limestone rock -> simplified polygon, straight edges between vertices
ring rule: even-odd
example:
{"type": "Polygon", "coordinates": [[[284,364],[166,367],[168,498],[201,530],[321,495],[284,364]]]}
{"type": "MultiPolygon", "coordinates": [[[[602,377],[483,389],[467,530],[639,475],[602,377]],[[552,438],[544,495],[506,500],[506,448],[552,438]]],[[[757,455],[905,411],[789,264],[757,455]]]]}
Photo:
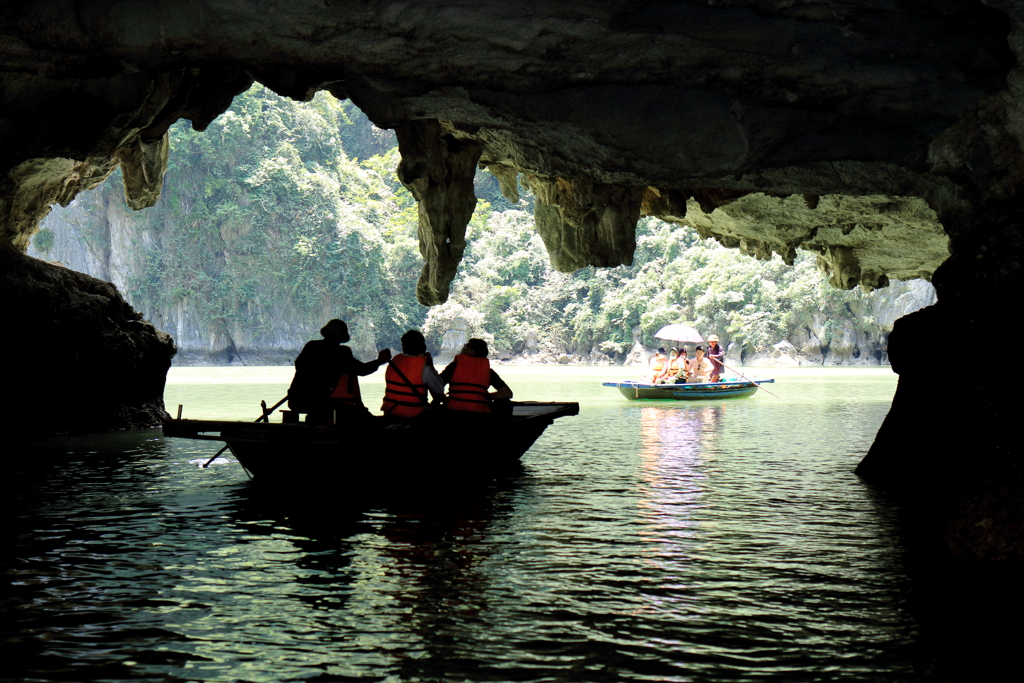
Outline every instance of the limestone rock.
{"type": "Polygon", "coordinates": [[[569,180],[562,178],[548,179],[530,175],[528,183],[535,196],[535,216],[537,229],[545,244],[552,264],[558,271],[571,272],[590,265],[609,267],[625,264],[631,265],[636,244],[635,229],[639,217],[642,192],[639,188],[625,188],[596,184],[584,179],[569,180]]]}
{"type": "Polygon", "coordinates": [[[0,284],[6,294],[0,301],[0,317],[18,324],[8,326],[0,341],[1,353],[25,371],[24,379],[4,393],[0,412],[23,433],[77,432],[146,427],[158,424],[167,417],[162,398],[166,374],[175,351],[171,338],[141,318],[109,283],[17,253],[9,247],[0,247],[0,284]]]}
{"type": "Polygon", "coordinates": [[[685,221],[700,233],[758,258],[769,258],[775,252],[791,263],[797,248],[818,253],[820,266],[835,287],[845,290],[860,285],[869,290],[886,286],[889,278],[907,280],[918,278],[929,279],[934,271],[949,256],[948,239],[934,212],[923,199],[882,195],[854,197],[831,195],[819,196],[811,207],[802,196],[793,195],[783,198],[754,194],[737,199],[706,214],[694,199],[688,203],[685,221]]]}
{"type": "Polygon", "coordinates": [[[469,339],[468,325],[466,320],[460,317],[457,317],[452,320],[451,325],[442,338],[442,344],[440,352],[435,359],[435,363],[445,365],[453,360],[455,355],[457,355],[469,339]]]}
{"type": "Polygon", "coordinates": [[[429,120],[417,120],[395,127],[402,159],[397,176],[418,201],[420,251],[425,263],[417,287],[417,299],[426,306],[444,303],[448,297],[448,288],[465,249],[465,231],[476,204],[473,182],[481,148],[475,144],[462,142],[442,132],[440,123],[429,120]]]}
{"type": "MultiPolygon", "coordinates": [[[[112,171],[121,149],[136,139],[156,142],[176,118],[189,118],[200,131],[255,79],[301,101],[322,88],[353,100],[378,126],[397,129],[403,143],[402,179],[419,198],[424,269],[418,294],[424,303],[441,303],[461,255],[472,195],[465,188],[479,159],[508,179],[518,173],[545,179],[547,196],[538,217],[559,267],[627,261],[630,216],[640,213],[690,221],[723,243],[760,258],[775,252],[790,260],[796,248],[816,251],[838,287],[880,287],[889,279],[933,278],[939,302],[898,320],[890,338],[891,363],[902,376],[892,408],[859,472],[910,490],[961,491],[967,474],[979,482],[1021,478],[1012,389],[970,380],[962,392],[979,398],[969,437],[928,431],[946,406],[933,369],[942,361],[928,347],[951,329],[983,329],[1024,295],[1024,80],[1024,4],[1018,0],[830,3],[769,0],[691,3],[552,0],[544,3],[366,3],[353,0],[268,0],[258,3],[169,0],[152,3],[97,0],[28,0],[0,14],[0,244],[22,252],[51,203],[65,203],[112,171]],[[971,472],[963,471],[963,453],[972,453],[971,472]]],[[[21,264],[13,272],[27,281],[38,275],[58,289],[83,293],[79,308],[50,291],[91,340],[129,333],[141,323],[107,313],[117,299],[100,285],[72,281],[21,264]]],[[[1,298],[18,333],[7,357],[34,352],[30,330],[40,312],[14,303],[28,285],[6,272],[1,298]]],[[[99,381],[110,364],[101,346],[92,358],[80,357],[66,375],[99,381]]],[[[107,405],[105,423],[114,424],[121,398],[145,412],[152,384],[141,394],[124,385],[107,405]]],[[[146,162],[135,198],[146,204],[158,165],[146,162]]],[[[958,548],[983,547],[961,534],[988,534],[969,524],[958,528],[958,548]]],[[[831,347],[857,349],[868,337],[861,331],[831,347]]],[[[147,377],[164,359],[136,367],[147,377]]],[[[160,358],[160,343],[136,356],[160,358]]]]}
{"type": "Polygon", "coordinates": [[[154,141],[146,141],[137,136],[118,150],[117,156],[121,164],[126,201],[131,209],[139,210],[153,206],[159,198],[164,175],[167,169],[169,146],[169,133],[165,132],[161,137],[154,141]]]}

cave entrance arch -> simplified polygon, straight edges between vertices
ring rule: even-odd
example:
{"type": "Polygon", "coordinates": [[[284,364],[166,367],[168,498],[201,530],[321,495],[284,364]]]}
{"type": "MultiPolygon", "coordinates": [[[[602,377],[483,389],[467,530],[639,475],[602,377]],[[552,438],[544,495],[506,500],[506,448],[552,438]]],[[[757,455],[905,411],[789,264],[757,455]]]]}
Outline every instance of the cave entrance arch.
{"type": "MultiPolygon", "coordinates": [[[[394,176],[400,160],[393,131],[379,130],[351,103],[321,92],[308,103],[295,102],[254,84],[201,133],[182,120],[169,129],[170,157],[159,200],[144,212],[133,212],[120,198],[121,174],[46,217],[29,253],[44,258],[52,256],[75,269],[116,284],[136,309],[177,341],[179,361],[210,363],[289,363],[303,343],[331,316],[353,321],[354,347],[364,357],[396,339],[404,326],[422,327],[423,318],[405,286],[420,269],[412,242],[417,229],[414,202],[394,176]]],[[[477,272],[471,258],[468,274],[454,282],[457,302],[450,301],[428,319],[428,333],[455,316],[468,320],[471,334],[487,335],[499,355],[523,353],[528,337],[542,357],[587,357],[600,362],[610,351],[620,363],[629,350],[630,332],[686,320],[719,335],[738,361],[771,351],[768,345],[781,342],[774,354],[795,363],[795,352],[824,363],[879,361],[885,356],[884,337],[898,313],[914,308],[892,302],[874,308],[864,297],[806,314],[801,332],[753,322],[766,315],[774,323],[787,299],[801,298],[798,305],[820,308],[803,292],[748,292],[747,282],[719,286],[711,272],[736,269],[736,259],[709,266],[680,263],[680,234],[664,226],[656,240],[646,218],[635,273],[596,279],[570,275],[563,287],[587,290],[582,301],[563,296],[549,308],[591,308],[591,328],[550,336],[542,329],[546,294],[531,302],[522,289],[551,287],[535,274],[550,260],[563,271],[573,272],[597,258],[601,230],[633,231],[609,221],[630,207],[620,204],[584,206],[575,182],[477,172],[474,194],[512,211],[524,187],[541,191],[525,208],[539,216],[541,243],[524,244],[523,227],[534,233],[524,215],[502,216],[501,225],[482,231],[482,216],[470,231],[488,240],[495,259],[530,260],[527,273],[490,277],[493,267],[477,272]],[[641,300],[627,303],[607,301],[621,288],[641,290],[641,300]],[[655,290],[639,282],[655,268],[655,290]],[[705,293],[686,279],[712,282],[705,293]],[[595,310],[594,298],[615,313],[595,310]],[[524,318],[531,319],[505,322],[506,312],[524,318]],[[881,320],[855,324],[867,315],[881,320]],[[481,193],[482,177],[492,181],[481,193]]],[[[666,216],[676,227],[693,224],[697,234],[761,261],[777,253],[791,266],[799,250],[815,254],[836,289],[879,287],[892,277],[928,276],[946,254],[942,229],[923,201],[909,198],[818,196],[778,198],[757,194],[726,200],[705,212],[708,197],[688,200],[683,217],[666,216]],[[870,247],[881,235],[889,245],[884,251],[870,247]]],[[[667,200],[656,188],[645,188],[639,213],[651,212],[667,200]]],[[[774,277],[752,269],[745,278],[774,277]]],[[[631,233],[621,241],[637,244],[631,233]]]]}
{"type": "MultiPolygon", "coordinates": [[[[47,367],[55,355],[70,361],[47,380],[71,383],[115,349],[154,354],[153,372],[125,361],[118,374],[152,376],[146,387],[121,384],[97,402],[97,425],[137,424],[125,416],[160,393],[159,366],[167,361],[166,341],[147,331],[101,286],[28,264],[20,253],[48,205],[67,201],[121,163],[134,205],[150,202],[167,152],[164,131],[180,117],[205,127],[255,80],[298,100],[324,89],[357,103],[382,128],[394,129],[405,146],[402,180],[414,188],[426,217],[428,272],[419,298],[440,297],[454,271],[447,245],[466,210],[464,187],[480,160],[508,179],[517,171],[536,175],[548,200],[538,227],[555,239],[565,268],[578,258],[612,266],[630,253],[629,232],[638,214],[683,217],[692,198],[707,211],[758,191],[777,197],[878,196],[924,198],[950,236],[950,257],[933,275],[940,303],[900,320],[890,338],[890,357],[901,379],[889,425],[878,434],[879,473],[917,485],[921,475],[943,476],[948,489],[964,490],[961,481],[1019,481],[1019,448],[1014,428],[1016,386],[981,372],[961,379],[960,392],[973,397],[971,429],[943,431],[929,427],[949,410],[935,369],[949,360],[944,337],[952,328],[983,336],[998,328],[1024,290],[1024,230],[1020,215],[1024,183],[1024,76],[1020,70],[1024,9],[1010,0],[852,4],[836,12],[805,3],[554,3],[525,10],[480,2],[476,12],[438,12],[434,5],[297,2],[250,5],[169,1],[154,7],[144,3],[28,3],[0,19],[3,36],[0,214],[5,318],[17,322],[5,342],[6,356],[47,367]],[[83,349],[71,340],[106,340],[83,349]]],[[[32,416],[17,401],[0,406],[13,423],[32,416]]],[[[45,391],[27,401],[45,405],[45,391]]]]}

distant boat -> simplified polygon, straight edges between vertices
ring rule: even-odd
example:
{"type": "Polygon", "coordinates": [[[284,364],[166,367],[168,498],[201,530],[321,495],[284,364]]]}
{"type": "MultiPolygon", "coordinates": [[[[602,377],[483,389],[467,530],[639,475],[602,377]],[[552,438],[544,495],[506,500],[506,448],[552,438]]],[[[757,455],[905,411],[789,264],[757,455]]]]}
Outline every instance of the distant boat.
{"type": "Polygon", "coordinates": [[[626,380],[615,382],[604,382],[603,386],[618,388],[621,394],[629,400],[699,400],[749,397],[758,391],[758,384],[775,383],[773,377],[765,379],[729,379],[712,383],[656,384],[631,380],[626,380]]]}
{"type": "Polygon", "coordinates": [[[372,417],[364,423],[332,425],[180,419],[170,419],[163,424],[164,436],[225,442],[240,464],[256,479],[277,486],[328,488],[347,493],[367,487],[386,486],[402,483],[415,486],[438,483],[451,484],[494,475],[514,465],[556,418],[579,414],[578,402],[512,402],[512,414],[509,418],[441,415],[413,425],[387,425],[382,417],[372,417]]]}

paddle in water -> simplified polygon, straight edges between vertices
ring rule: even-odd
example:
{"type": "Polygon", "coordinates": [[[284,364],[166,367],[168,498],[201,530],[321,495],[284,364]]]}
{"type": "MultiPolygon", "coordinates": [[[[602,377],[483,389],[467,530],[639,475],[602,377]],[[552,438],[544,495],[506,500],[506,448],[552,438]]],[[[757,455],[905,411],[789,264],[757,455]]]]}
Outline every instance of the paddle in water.
{"type": "MultiPolygon", "coordinates": [[[[288,399],[288,395],[279,401],[272,407],[268,409],[265,401],[261,401],[262,415],[254,421],[257,422],[269,422],[270,415],[288,399]]],[[[205,463],[201,466],[204,468],[208,467],[212,462],[229,448],[227,444],[205,463]]],[[[179,411],[179,420],[180,418],[180,409],[179,411]]]]}

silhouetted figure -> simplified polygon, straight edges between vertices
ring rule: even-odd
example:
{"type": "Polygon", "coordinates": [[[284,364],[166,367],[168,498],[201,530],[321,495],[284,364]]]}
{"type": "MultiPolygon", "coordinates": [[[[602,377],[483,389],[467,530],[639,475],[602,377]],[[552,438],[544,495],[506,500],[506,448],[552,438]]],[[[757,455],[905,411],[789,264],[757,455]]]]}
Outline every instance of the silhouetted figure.
{"type": "Polygon", "coordinates": [[[436,399],[443,397],[444,389],[442,381],[433,365],[431,356],[427,352],[424,338],[421,332],[414,330],[409,330],[401,337],[402,353],[392,358],[388,365],[385,376],[386,384],[384,397],[381,409],[384,414],[393,421],[407,421],[422,415],[429,407],[428,394],[436,399]]]}
{"type": "Polygon", "coordinates": [[[380,350],[377,360],[364,363],[355,359],[350,349],[344,345],[350,338],[346,323],[338,319],[332,319],[321,330],[324,339],[311,341],[306,344],[295,362],[296,371],[288,393],[290,410],[307,414],[306,422],[325,424],[330,422],[336,413],[339,419],[361,419],[371,416],[362,402],[357,377],[371,374],[391,358],[390,350],[380,350]]]}
{"type": "MultiPolygon", "coordinates": [[[[447,410],[464,414],[471,413],[492,414],[492,401],[503,399],[506,404],[513,396],[513,392],[503,380],[491,369],[487,358],[489,351],[485,340],[473,338],[468,340],[454,360],[442,371],[441,378],[449,386],[447,410]],[[495,392],[487,392],[490,386],[495,388],[495,392]]],[[[507,412],[511,413],[511,405],[507,404],[507,412]]]]}

